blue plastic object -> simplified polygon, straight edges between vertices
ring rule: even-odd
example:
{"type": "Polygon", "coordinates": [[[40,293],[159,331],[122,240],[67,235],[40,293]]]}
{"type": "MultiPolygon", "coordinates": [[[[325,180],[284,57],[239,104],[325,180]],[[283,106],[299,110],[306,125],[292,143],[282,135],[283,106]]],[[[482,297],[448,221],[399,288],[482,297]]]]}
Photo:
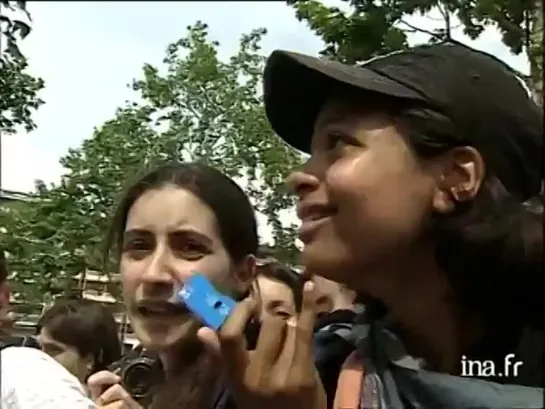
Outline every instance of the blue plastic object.
{"type": "Polygon", "coordinates": [[[218,292],[211,282],[202,274],[196,273],[184,283],[183,287],[177,294],[178,301],[184,303],[190,311],[194,314],[207,326],[217,331],[226,320],[236,305],[236,301],[225,295],[218,292]]]}

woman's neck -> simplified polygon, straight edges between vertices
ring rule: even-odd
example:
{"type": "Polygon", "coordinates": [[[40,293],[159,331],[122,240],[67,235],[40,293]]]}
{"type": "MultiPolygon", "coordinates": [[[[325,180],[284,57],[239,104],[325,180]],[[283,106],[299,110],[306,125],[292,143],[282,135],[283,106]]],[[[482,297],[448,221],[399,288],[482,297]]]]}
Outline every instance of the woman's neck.
{"type": "Polygon", "coordinates": [[[173,347],[158,354],[167,380],[179,372],[181,368],[188,367],[195,363],[200,356],[204,351],[204,349],[198,341],[193,342],[189,341],[173,347]]]}
{"type": "Polygon", "coordinates": [[[384,304],[396,326],[400,329],[400,335],[409,354],[424,358],[436,371],[452,373],[456,372],[459,366],[461,355],[484,334],[484,327],[481,322],[465,313],[455,296],[444,272],[439,269],[432,258],[418,257],[413,253],[407,263],[398,261],[395,265],[385,271],[372,273],[381,275],[380,283],[373,285],[373,291],[369,291],[370,295],[378,299],[384,304]],[[405,266],[402,270],[399,266],[405,266]]]}

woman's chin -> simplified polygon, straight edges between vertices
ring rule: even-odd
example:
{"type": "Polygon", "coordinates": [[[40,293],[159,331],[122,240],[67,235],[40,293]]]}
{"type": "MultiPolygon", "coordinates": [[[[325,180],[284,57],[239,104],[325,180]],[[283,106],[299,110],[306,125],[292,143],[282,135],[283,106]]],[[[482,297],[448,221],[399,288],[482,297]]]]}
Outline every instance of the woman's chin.
{"type": "Polygon", "coordinates": [[[306,245],[303,250],[301,256],[301,260],[303,265],[310,273],[322,276],[331,280],[336,281],[342,276],[347,264],[346,251],[338,246],[331,246],[317,240],[306,245]]]}

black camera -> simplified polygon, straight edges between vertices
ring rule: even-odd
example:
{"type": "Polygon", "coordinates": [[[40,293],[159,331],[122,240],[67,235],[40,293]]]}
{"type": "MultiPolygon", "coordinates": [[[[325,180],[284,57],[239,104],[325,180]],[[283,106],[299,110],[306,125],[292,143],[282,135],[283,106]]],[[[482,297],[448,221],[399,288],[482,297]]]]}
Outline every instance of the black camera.
{"type": "Polygon", "coordinates": [[[163,377],[163,372],[160,364],[157,358],[146,356],[136,356],[132,355],[125,358],[111,365],[108,369],[118,375],[121,379],[120,384],[131,396],[135,400],[139,402],[149,402],[152,398],[157,386],[162,383],[163,377]]]}

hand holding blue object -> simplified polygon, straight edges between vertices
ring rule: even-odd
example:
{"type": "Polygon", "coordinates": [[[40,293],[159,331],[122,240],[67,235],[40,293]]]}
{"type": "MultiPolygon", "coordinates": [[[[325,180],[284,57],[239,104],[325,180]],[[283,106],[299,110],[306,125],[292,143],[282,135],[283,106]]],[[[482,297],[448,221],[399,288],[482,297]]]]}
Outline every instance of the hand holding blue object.
{"type": "Polygon", "coordinates": [[[236,301],[218,291],[208,279],[200,273],[196,273],[184,283],[183,287],[177,294],[178,301],[184,303],[190,311],[194,314],[207,326],[217,331],[226,320],[236,305],[236,301]]]}

